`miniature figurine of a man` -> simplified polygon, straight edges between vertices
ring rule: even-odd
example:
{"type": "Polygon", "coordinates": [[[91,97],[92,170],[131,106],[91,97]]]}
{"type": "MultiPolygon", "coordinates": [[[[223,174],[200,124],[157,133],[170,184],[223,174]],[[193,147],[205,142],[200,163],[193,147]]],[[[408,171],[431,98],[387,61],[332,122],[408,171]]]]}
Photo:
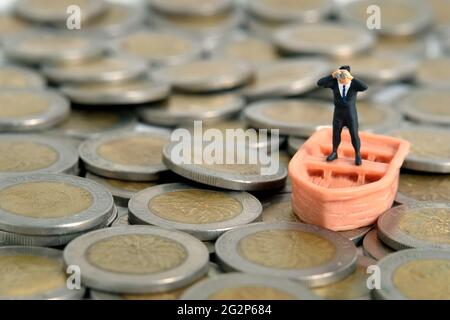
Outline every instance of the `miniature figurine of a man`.
{"type": "Polygon", "coordinates": [[[317,84],[321,87],[333,89],[334,99],[333,132],[333,149],[327,158],[327,161],[332,161],[338,158],[337,151],[341,141],[341,133],[344,126],[348,128],[351,137],[351,141],[355,152],[355,165],[361,165],[362,163],[360,151],[360,140],[358,132],[358,119],[356,105],[357,93],[368,89],[367,85],[361,81],[353,77],[350,72],[351,71],[350,66],[342,66],[330,75],[320,79],[317,84]]]}

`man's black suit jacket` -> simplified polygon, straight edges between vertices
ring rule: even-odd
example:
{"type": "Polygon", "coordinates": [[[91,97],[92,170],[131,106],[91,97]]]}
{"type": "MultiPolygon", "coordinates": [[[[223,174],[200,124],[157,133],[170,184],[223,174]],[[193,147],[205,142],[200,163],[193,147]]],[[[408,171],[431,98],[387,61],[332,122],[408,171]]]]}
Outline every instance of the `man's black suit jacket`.
{"type": "Polygon", "coordinates": [[[334,98],[334,102],[335,106],[339,109],[344,108],[344,110],[350,108],[348,107],[355,109],[356,102],[357,92],[361,92],[367,90],[368,86],[358,79],[353,78],[351,83],[350,88],[347,88],[346,97],[345,101],[342,97],[340,93],[338,84],[338,80],[329,75],[329,76],[320,79],[317,84],[317,85],[321,87],[333,89],[334,98]]]}

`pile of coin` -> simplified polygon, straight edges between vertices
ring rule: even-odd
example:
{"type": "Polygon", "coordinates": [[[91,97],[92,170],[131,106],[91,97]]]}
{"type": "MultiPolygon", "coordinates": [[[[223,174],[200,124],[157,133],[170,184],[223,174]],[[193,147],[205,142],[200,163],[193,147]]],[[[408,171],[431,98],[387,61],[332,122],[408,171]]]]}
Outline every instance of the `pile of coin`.
{"type": "Polygon", "coordinates": [[[448,105],[450,84],[450,5],[447,1],[365,0],[361,1],[321,0],[135,0],[121,4],[106,0],[16,0],[0,17],[0,271],[0,299],[440,299],[450,299],[450,109],[448,105]],[[350,65],[352,74],[367,83],[370,89],[357,97],[360,130],[400,137],[411,142],[411,151],[402,168],[395,206],[383,214],[375,224],[352,230],[336,232],[304,223],[291,211],[291,184],[286,169],[291,158],[315,130],[332,124],[333,108],[330,92],[317,89],[316,81],[342,65],[350,65]],[[215,134],[226,137],[228,133],[245,132],[246,142],[232,148],[244,162],[204,162],[205,150],[214,145],[213,159],[225,159],[229,153],[227,141],[207,139],[215,134]],[[381,9],[381,28],[367,28],[367,7],[374,4],[381,9]],[[81,9],[80,28],[69,29],[67,7],[75,5],[81,9]],[[368,288],[369,267],[376,265],[381,269],[381,289],[368,288]],[[66,283],[68,269],[80,270],[81,288],[70,288],[66,283]],[[248,161],[253,150],[266,155],[255,162],[248,161]],[[188,135],[193,139],[181,149],[178,138],[188,135]],[[279,164],[273,171],[265,160],[279,164]],[[178,161],[179,151],[183,153],[185,162],[178,161]]]}

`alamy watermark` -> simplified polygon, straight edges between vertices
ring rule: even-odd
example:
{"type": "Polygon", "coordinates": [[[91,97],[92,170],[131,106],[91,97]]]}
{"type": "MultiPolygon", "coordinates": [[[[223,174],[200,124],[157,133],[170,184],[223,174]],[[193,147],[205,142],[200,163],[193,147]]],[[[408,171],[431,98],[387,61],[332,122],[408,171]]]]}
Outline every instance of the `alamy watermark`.
{"type": "Polygon", "coordinates": [[[66,26],[68,30],[80,30],[81,28],[81,17],[82,13],[80,7],[76,5],[71,5],[67,7],[66,12],[68,16],[66,20],[66,26]]]}

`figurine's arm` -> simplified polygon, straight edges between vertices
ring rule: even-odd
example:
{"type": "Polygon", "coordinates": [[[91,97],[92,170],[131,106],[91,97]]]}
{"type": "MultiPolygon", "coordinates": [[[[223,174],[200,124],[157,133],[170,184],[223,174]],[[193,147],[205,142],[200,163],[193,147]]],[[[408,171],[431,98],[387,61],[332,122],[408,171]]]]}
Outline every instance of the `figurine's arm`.
{"type": "Polygon", "coordinates": [[[334,76],[330,75],[325,77],[324,77],[319,80],[318,79],[317,85],[324,88],[331,88],[333,83],[334,78],[332,77],[334,76]]]}
{"type": "Polygon", "coordinates": [[[352,81],[352,85],[354,85],[356,91],[365,91],[369,88],[368,87],[365,83],[360,80],[356,78],[353,78],[352,81]]]}

